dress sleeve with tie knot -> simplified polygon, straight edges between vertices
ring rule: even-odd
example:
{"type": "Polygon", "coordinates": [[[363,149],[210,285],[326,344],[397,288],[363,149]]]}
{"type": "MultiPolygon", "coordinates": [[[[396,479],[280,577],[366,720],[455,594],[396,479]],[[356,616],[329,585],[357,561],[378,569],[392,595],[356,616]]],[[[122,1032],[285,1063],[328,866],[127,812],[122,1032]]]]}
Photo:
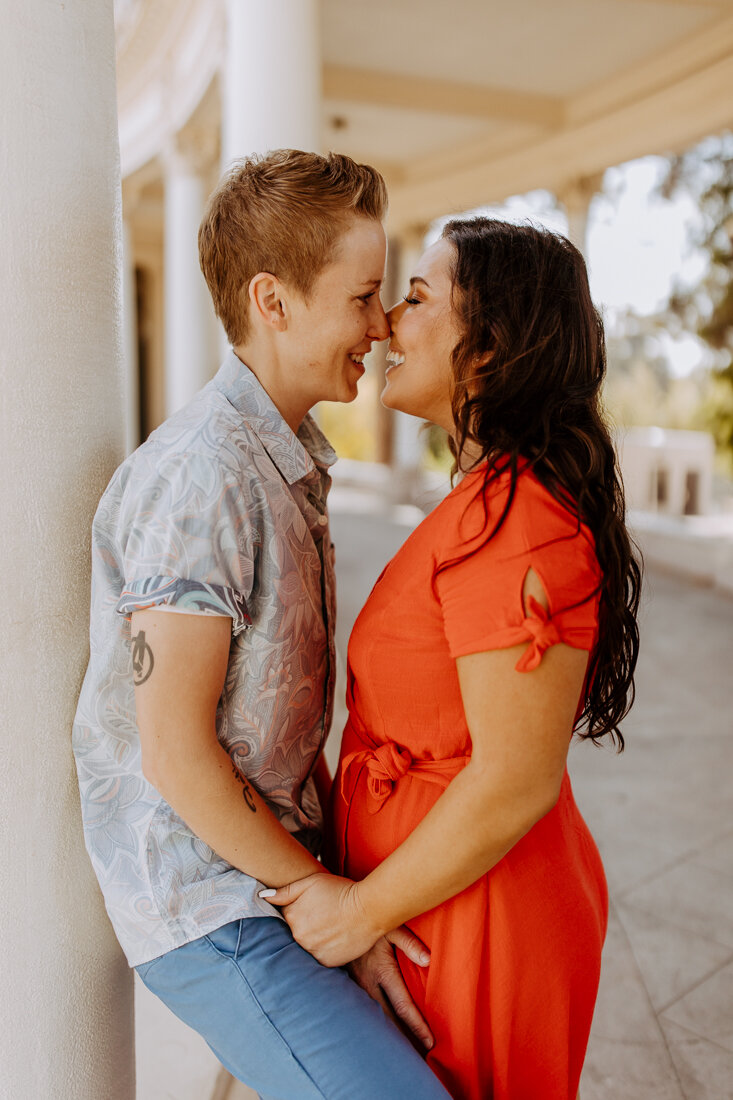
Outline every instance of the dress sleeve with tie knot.
{"type": "Polygon", "coordinates": [[[455,545],[436,562],[435,585],[443,616],[445,632],[452,658],[529,643],[515,667],[525,673],[537,667],[548,648],[559,643],[590,651],[595,646],[601,578],[591,533],[566,506],[554,499],[529,471],[520,474],[512,506],[497,534],[491,534],[506,502],[507,485],[505,480],[487,494],[486,509],[480,491],[470,496],[456,531],[455,545]],[[538,576],[547,597],[547,609],[531,595],[525,598],[524,587],[530,569],[538,576]]]}

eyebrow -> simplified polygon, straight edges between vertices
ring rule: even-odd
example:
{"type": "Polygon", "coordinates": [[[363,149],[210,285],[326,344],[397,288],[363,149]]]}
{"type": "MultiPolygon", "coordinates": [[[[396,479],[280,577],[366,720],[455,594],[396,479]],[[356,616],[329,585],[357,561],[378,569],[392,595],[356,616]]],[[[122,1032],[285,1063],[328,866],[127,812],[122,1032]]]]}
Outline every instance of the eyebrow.
{"type": "Polygon", "coordinates": [[[419,276],[412,276],[409,281],[411,287],[412,286],[417,283],[421,283],[430,289],[430,284],[423,277],[419,276]]]}
{"type": "Polygon", "coordinates": [[[367,280],[363,281],[361,285],[364,286],[374,287],[377,288],[381,286],[382,280],[380,279],[376,279],[372,280],[367,280]]]}

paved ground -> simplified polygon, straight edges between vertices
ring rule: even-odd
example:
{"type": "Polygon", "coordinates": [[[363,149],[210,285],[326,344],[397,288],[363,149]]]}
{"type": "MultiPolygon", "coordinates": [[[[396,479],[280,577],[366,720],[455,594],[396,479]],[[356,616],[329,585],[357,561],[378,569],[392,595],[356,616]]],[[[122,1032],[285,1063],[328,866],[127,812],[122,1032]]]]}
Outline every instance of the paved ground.
{"type": "MultiPolygon", "coordinates": [[[[581,1091],[583,1100],[729,1100],[733,1093],[733,599],[654,572],[647,581],[642,621],[642,645],[636,705],[624,727],[628,747],[622,756],[581,743],[570,752],[576,798],[602,850],[613,900],[601,988],[581,1091]]],[[[339,577],[339,648],[343,654],[351,624],[381,568],[409,532],[415,517],[409,510],[390,514],[365,511],[370,501],[342,492],[334,498],[333,526],[339,577]]],[[[244,1100],[255,1095],[234,1083],[226,1100],[244,1100]]]]}
{"type": "Polygon", "coordinates": [[[601,987],[583,1083],[583,1100],[608,1100],[620,1096],[643,1100],[726,1100],[733,1097],[733,793],[733,599],[654,572],[647,577],[637,701],[624,729],[628,749],[618,758],[580,744],[570,756],[577,799],[602,851],[610,886],[612,909],[601,987]]]}

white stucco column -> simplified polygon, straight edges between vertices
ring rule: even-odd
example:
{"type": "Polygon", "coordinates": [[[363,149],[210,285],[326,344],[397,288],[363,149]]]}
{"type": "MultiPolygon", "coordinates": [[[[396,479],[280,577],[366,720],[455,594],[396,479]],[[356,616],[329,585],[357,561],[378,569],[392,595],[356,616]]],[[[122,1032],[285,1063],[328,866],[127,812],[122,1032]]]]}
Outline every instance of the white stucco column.
{"type": "Polygon", "coordinates": [[[320,48],[319,0],[226,0],[227,20],[227,48],[222,101],[222,164],[225,169],[235,158],[276,148],[289,147],[318,151],[320,144],[321,65],[320,48]]]}
{"type": "MultiPolygon", "coordinates": [[[[424,422],[417,418],[395,411],[393,446],[394,489],[405,499],[411,497],[418,479],[425,447],[424,422]]],[[[408,292],[410,276],[416,272],[418,262],[424,250],[424,243],[428,225],[419,225],[402,231],[397,240],[397,299],[408,292]]]]}
{"type": "Polygon", "coordinates": [[[587,234],[589,210],[593,197],[602,187],[603,173],[599,173],[592,176],[573,179],[557,192],[557,197],[565,208],[568,221],[568,238],[583,254],[587,259],[587,234]]]}
{"type": "Polygon", "coordinates": [[[137,296],[134,260],[129,227],[123,219],[122,234],[122,269],[123,291],[122,318],[123,325],[122,340],[123,344],[125,431],[125,451],[128,455],[140,444],[140,404],[139,363],[137,333],[137,296]]]}
{"type": "Polygon", "coordinates": [[[213,346],[211,313],[214,309],[199,265],[197,236],[206,198],[204,174],[193,149],[177,141],[165,153],[165,217],[164,222],[166,415],[170,415],[186,403],[213,376],[219,359],[218,348],[213,346]]]}
{"type": "Polygon", "coordinates": [[[70,741],[72,719],[88,655],[89,555],[91,521],[99,496],[124,452],[121,323],[121,214],[112,1],[4,0],[0,52],[0,119],[3,200],[0,204],[2,347],[0,354],[0,515],[0,566],[5,583],[0,651],[0,740],[5,781],[0,806],[0,1097],[4,1100],[132,1100],[135,1091],[132,1040],[132,978],[112,932],[83,844],[76,777],[70,741]]]}

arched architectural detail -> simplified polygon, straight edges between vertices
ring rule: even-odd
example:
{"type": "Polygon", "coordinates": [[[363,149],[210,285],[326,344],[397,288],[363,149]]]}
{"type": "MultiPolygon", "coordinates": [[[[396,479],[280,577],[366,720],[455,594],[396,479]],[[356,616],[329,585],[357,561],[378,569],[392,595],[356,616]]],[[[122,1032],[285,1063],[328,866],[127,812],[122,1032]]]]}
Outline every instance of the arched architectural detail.
{"type": "Polygon", "coordinates": [[[224,9],[219,0],[203,3],[198,0],[125,0],[124,7],[130,14],[122,17],[123,38],[118,45],[117,66],[121,162],[123,178],[137,171],[165,147],[171,135],[184,128],[206,96],[223,63],[225,30],[224,9]]]}

